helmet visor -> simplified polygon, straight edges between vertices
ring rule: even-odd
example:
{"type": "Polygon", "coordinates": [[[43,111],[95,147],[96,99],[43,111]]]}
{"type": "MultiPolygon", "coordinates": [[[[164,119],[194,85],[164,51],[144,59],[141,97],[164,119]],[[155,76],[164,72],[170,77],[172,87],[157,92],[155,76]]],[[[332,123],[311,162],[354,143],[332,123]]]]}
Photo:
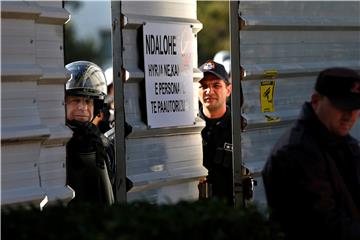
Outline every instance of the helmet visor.
{"type": "Polygon", "coordinates": [[[70,64],[67,68],[71,73],[71,77],[66,84],[66,90],[68,94],[89,96],[96,97],[104,97],[107,93],[107,89],[106,80],[104,74],[100,68],[96,65],[91,63],[87,64],[87,62],[77,62],[74,64],[70,64]]]}

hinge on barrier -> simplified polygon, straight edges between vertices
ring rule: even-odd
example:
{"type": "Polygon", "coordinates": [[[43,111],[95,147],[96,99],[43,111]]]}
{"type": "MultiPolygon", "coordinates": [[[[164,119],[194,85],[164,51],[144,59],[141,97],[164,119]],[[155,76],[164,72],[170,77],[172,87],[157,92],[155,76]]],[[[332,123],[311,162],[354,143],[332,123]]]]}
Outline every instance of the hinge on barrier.
{"type": "Polygon", "coordinates": [[[279,72],[275,69],[268,69],[270,70],[265,70],[263,73],[263,77],[266,78],[272,78],[270,79],[277,77],[278,73],[279,72]]]}
{"type": "Polygon", "coordinates": [[[250,169],[249,169],[244,166],[242,166],[242,176],[243,174],[242,182],[242,186],[243,196],[245,200],[251,200],[253,197],[254,187],[257,186],[257,181],[253,179],[253,178],[251,175],[250,169]]]}
{"type": "Polygon", "coordinates": [[[253,179],[254,178],[250,176],[246,176],[242,181],[243,187],[243,195],[245,200],[251,200],[253,197],[254,187],[257,186],[257,181],[253,179]]]}
{"type": "Polygon", "coordinates": [[[247,126],[248,125],[247,120],[242,114],[241,117],[241,130],[244,130],[247,126]]]}

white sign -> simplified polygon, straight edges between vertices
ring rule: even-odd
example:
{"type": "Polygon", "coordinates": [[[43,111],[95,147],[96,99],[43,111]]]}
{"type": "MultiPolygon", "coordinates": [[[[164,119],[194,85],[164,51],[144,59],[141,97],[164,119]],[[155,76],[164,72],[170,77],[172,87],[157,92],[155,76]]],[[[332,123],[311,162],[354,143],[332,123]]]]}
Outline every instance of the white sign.
{"type": "Polygon", "coordinates": [[[193,37],[190,25],[182,24],[146,23],[143,28],[144,56],[144,61],[147,113],[148,127],[154,128],[175,126],[190,125],[194,124],[193,93],[193,68],[192,57],[193,37]]]}

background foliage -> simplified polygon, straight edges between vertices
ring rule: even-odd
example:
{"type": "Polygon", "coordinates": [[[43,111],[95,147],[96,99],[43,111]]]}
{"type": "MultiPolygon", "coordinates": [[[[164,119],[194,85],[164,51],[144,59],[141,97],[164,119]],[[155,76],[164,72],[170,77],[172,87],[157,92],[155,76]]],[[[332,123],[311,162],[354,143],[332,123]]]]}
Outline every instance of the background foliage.
{"type": "MultiPolygon", "coordinates": [[[[144,202],[133,202],[126,205],[116,205],[106,208],[89,205],[84,205],[73,207],[67,207],[63,205],[58,205],[51,207],[46,207],[42,212],[34,208],[30,209],[18,208],[2,208],[2,239],[17,240],[33,239],[40,240],[68,240],[78,239],[97,240],[105,239],[118,240],[160,240],[164,239],[179,240],[203,239],[210,240],[227,240],[231,239],[264,240],[271,239],[270,227],[265,216],[260,213],[254,205],[244,209],[236,209],[218,201],[199,201],[195,202],[180,202],[176,204],[169,204],[157,205],[144,202]]],[[[282,239],[282,235],[278,234],[274,239],[282,239]]]]}
{"type": "Polygon", "coordinates": [[[76,36],[73,25],[69,23],[65,25],[65,42],[64,47],[65,45],[64,58],[65,64],[67,64],[74,61],[85,60],[91,61],[100,65],[106,62],[105,55],[103,54],[101,49],[97,48],[94,39],[90,38],[85,40],[80,40],[76,38],[76,36]]]}
{"type": "MultiPolygon", "coordinates": [[[[229,1],[197,1],[197,13],[198,19],[203,25],[203,29],[198,34],[198,63],[200,65],[208,59],[213,58],[216,53],[221,50],[229,50],[230,43],[229,40],[229,1]]],[[[101,39],[106,42],[96,44],[95,39],[95,35],[101,33],[94,31],[93,38],[79,39],[77,32],[75,31],[74,24],[75,18],[72,18],[65,26],[65,57],[65,64],[78,60],[85,60],[92,61],[100,66],[104,66],[107,63],[111,62],[111,48],[104,48],[104,46],[111,46],[111,39],[101,39]]],[[[64,7],[71,13],[78,11],[84,6],[84,3],[80,1],[64,1],[64,7]]],[[[109,22],[109,32],[111,27],[109,22]]]]}
{"type": "MultiPolygon", "coordinates": [[[[101,66],[105,63],[109,61],[109,60],[105,58],[113,53],[106,53],[101,47],[97,47],[95,40],[95,38],[79,39],[77,34],[73,23],[77,19],[69,19],[71,20],[64,25],[64,48],[65,46],[64,55],[64,59],[65,65],[71,62],[80,60],[84,60],[91,61],[101,66]]],[[[75,12],[82,8],[84,3],[80,1],[64,1],[64,6],[70,13],[75,12]]],[[[112,44],[110,40],[110,42],[104,44],[112,44]]],[[[100,34],[95,32],[94,32],[94,34],[100,34]]],[[[102,47],[103,45],[98,44],[102,47]]]]}
{"type": "Polygon", "coordinates": [[[197,12],[198,20],[203,24],[203,28],[198,34],[198,52],[199,66],[208,59],[213,58],[216,53],[222,50],[230,50],[229,18],[229,1],[197,1],[197,12]]]}

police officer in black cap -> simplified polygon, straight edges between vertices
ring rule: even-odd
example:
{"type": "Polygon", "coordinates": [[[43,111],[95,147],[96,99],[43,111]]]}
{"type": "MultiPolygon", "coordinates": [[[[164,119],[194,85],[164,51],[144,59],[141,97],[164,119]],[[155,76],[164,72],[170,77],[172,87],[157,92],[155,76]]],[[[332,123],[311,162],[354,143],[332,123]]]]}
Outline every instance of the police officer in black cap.
{"type": "Polygon", "coordinates": [[[294,126],[282,136],[272,151],[263,171],[263,178],[272,222],[281,226],[286,235],[286,239],[333,239],[339,240],[360,239],[360,153],[359,142],[348,133],[356,122],[360,114],[360,77],[358,73],[350,69],[337,67],[323,70],[318,76],[310,102],[304,104],[300,115],[294,126]]]}
{"type": "Polygon", "coordinates": [[[99,113],[103,107],[105,97],[107,93],[107,86],[104,74],[100,67],[93,63],[85,61],[76,61],[65,66],[71,72],[71,77],[66,84],[65,98],[66,108],[66,124],[73,132],[73,136],[66,145],[67,157],[67,183],[75,192],[75,197],[71,200],[70,204],[89,202],[101,205],[111,205],[114,201],[113,187],[115,180],[115,175],[116,169],[114,155],[114,148],[111,143],[92,122],[99,113]]]}
{"type": "Polygon", "coordinates": [[[204,74],[203,78],[199,81],[199,99],[201,103],[200,112],[200,117],[205,120],[206,125],[201,133],[203,141],[203,164],[208,170],[208,176],[204,179],[200,180],[199,188],[200,192],[200,197],[216,198],[222,200],[226,200],[228,203],[233,204],[233,180],[232,157],[232,139],[231,112],[226,103],[228,98],[231,94],[232,86],[230,82],[224,66],[212,60],[208,60],[199,68],[204,74]],[[203,191],[204,187],[207,190],[203,191]]]}

